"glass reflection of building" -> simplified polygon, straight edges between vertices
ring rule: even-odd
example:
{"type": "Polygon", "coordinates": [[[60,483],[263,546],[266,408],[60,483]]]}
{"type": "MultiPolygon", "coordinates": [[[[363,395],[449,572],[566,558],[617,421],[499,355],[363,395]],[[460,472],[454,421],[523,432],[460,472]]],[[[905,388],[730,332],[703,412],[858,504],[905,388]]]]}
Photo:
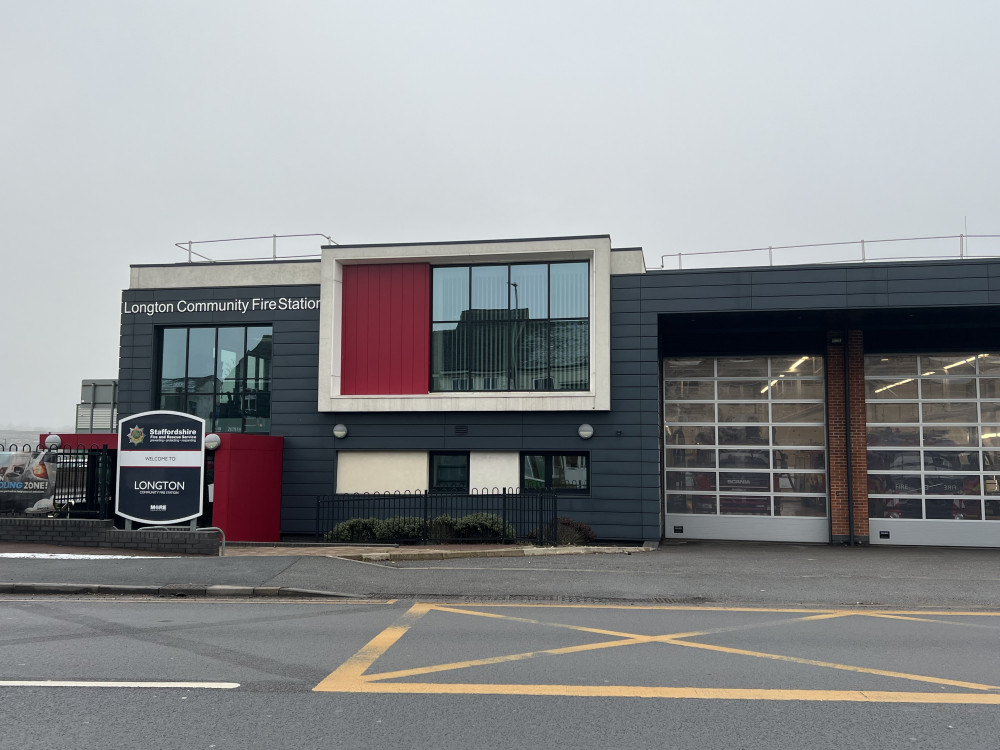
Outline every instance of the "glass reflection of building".
{"type": "Polygon", "coordinates": [[[584,262],[479,266],[435,267],[433,274],[431,353],[431,391],[577,391],[590,389],[589,324],[589,264],[584,262]]]}
{"type": "Polygon", "coordinates": [[[270,428],[271,390],[272,334],[271,326],[244,327],[166,328],[162,330],[160,353],[159,408],[187,413],[206,419],[206,429],[216,432],[268,433],[270,428]]]}

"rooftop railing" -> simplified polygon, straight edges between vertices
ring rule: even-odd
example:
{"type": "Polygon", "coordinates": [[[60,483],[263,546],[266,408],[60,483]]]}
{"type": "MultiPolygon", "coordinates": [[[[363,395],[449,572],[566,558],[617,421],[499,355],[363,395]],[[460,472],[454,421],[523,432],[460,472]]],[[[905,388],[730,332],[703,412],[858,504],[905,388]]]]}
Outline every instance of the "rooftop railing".
{"type": "Polygon", "coordinates": [[[668,268],[666,259],[673,259],[678,270],[697,268],[721,268],[739,266],[775,266],[808,263],[859,263],[924,260],[971,259],[1000,257],[1000,234],[960,234],[954,235],[867,240],[761,247],[732,250],[680,252],[661,255],[661,271],[668,268]],[[908,243],[901,254],[887,254],[900,247],[900,243],[908,243]],[[810,251],[806,259],[802,251],[810,251]]]}
{"type": "Polygon", "coordinates": [[[319,257],[319,252],[303,254],[278,255],[278,240],[292,240],[300,238],[317,237],[324,238],[328,244],[334,245],[338,244],[328,235],[321,233],[307,233],[305,234],[294,234],[230,238],[212,240],[190,241],[175,243],[176,247],[188,253],[188,263],[202,262],[215,263],[222,263],[268,260],[283,260],[319,257]],[[210,244],[241,242],[249,242],[252,241],[271,241],[271,253],[269,257],[265,255],[249,257],[219,259],[210,257],[195,251],[192,247],[210,244]]]}

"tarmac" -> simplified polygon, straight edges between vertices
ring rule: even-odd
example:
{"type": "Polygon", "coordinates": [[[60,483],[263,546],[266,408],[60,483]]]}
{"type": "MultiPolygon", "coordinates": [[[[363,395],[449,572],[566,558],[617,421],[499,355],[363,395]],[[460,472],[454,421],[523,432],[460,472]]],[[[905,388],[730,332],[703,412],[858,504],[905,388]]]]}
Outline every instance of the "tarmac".
{"type": "Polygon", "coordinates": [[[768,607],[791,606],[881,609],[1000,610],[1000,549],[816,545],[739,542],[672,542],[630,546],[544,547],[510,545],[376,546],[226,544],[225,557],[171,556],[130,550],[0,542],[0,596],[62,595],[118,597],[292,597],[300,599],[502,601],[768,607]]]}

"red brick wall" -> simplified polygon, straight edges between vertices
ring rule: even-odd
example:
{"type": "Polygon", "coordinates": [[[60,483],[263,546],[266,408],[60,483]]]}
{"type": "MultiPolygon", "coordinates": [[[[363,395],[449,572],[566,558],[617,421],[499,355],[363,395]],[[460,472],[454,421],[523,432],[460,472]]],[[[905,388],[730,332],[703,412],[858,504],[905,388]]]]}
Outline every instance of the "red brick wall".
{"type": "Polygon", "coordinates": [[[845,342],[843,334],[836,332],[828,334],[827,355],[828,450],[832,535],[833,541],[848,541],[850,537],[850,525],[848,477],[848,445],[850,448],[855,542],[868,542],[868,515],[863,335],[862,331],[848,331],[845,342]],[[845,351],[847,356],[850,399],[850,437],[847,425],[844,382],[844,363],[845,351]]]}

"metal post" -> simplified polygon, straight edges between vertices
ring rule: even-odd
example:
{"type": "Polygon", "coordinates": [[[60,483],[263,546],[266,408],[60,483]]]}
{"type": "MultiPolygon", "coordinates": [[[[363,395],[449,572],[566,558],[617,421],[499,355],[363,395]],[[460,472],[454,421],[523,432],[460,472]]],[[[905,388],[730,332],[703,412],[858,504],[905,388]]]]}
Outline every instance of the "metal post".
{"type": "Polygon", "coordinates": [[[773,266],[774,265],[773,260],[773,250],[772,246],[768,246],[769,256],[769,266],[773,266]]]}
{"type": "Polygon", "coordinates": [[[865,241],[861,239],[861,252],[862,262],[866,262],[866,258],[865,241]]]}
{"type": "Polygon", "coordinates": [[[960,258],[964,259],[965,255],[965,237],[964,233],[959,235],[960,243],[960,258]]]}
{"type": "Polygon", "coordinates": [[[189,240],[187,244],[188,246],[188,262],[191,263],[192,261],[192,241],[189,240]]]}
{"type": "Polygon", "coordinates": [[[277,236],[273,234],[272,239],[272,259],[276,260],[277,256],[276,249],[276,244],[277,236]]]}

